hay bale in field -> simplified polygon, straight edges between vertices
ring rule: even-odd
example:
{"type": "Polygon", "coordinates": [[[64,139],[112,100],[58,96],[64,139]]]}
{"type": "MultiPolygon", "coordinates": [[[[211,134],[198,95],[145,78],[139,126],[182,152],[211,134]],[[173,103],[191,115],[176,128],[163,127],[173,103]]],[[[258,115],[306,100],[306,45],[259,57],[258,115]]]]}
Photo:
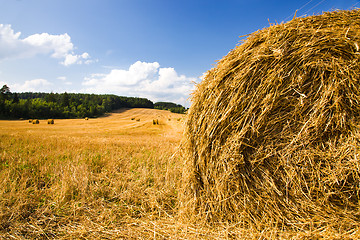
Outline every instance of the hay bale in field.
{"type": "Polygon", "coordinates": [[[360,139],[359,131],[360,121],[360,10],[330,12],[320,15],[294,19],[287,23],[272,26],[254,33],[217,63],[216,67],[208,71],[192,96],[192,104],[188,113],[184,145],[184,154],[186,158],[183,177],[186,184],[181,193],[181,212],[188,216],[197,216],[215,222],[236,222],[243,226],[273,226],[292,227],[296,229],[342,224],[346,230],[360,223],[359,212],[360,173],[359,169],[360,139]]]}
{"type": "Polygon", "coordinates": [[[131,120],[135,120],[135,117],[132,117],[131,120]]]}
{"type": "Polygon", "coordinates": [[[87,117],[85,117],[85,120],[89,120],[89,118],[87,117]]]}
{"type": "Polygon", "coordinates": [[[137,119],[135,120],[139,122],[140,120],[141,119],[137,119]]]}
{"type": "Polygon", "coordinates": [[[39,120],[37,119],[33,120],[32,119],[32,124],[39,124],[39,120]]]}
{"type": "Polygon", "coordinates": [[[47,123],[50,124],[54,124],[54,119],[48,119],[47,123]]]}
{"type": "Polygon", "coordinates": [[[28,122],[31,123],[33,122],[33,119],[29,119],[28,122]]]}

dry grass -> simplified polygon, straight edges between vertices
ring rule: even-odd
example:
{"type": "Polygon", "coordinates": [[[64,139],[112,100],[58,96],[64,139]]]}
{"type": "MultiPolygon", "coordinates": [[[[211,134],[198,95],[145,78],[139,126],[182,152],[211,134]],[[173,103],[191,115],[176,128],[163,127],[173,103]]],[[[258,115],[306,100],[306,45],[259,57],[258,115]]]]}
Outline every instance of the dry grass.
{"type": "MultiPolygon", "coordinates": [[[[177,190],[179,182],[180,162],[172,156],[176,150],[182,133],[182,125],[176,123],[153,126],[151,120],[159,115],[166,119],[170,113],[165,111],[146,109],[133,109],[90,121],[76,120],[57,120],[55,125],[51,126],[42,124],[36,127],[23,123],[26,121],[0,121],[1,134],[0,141],[0,234],[3,238],[27,239],[71,239],[88,238],[97,239],[142,238],[168,236],[169,225],[173,225],[177,201],[177,190]],[[138,123],[130,120],[130,116],[141,117],[144,121],[138,123]]],[[[180,115],[172,114],[174,118],[180,115]]],[[[170,231],[176,232],[175,227],[170,231]]]]}
{"type": "Polygon", "coordinates": [[[311,231],[285,232],[271,229],[262,233],[257,230],[240,228],[237,224],[222,223],[216,226],[209,226],[202,223],[192,224],[179,221],[177,215],[179,203],[178,192],[181,185],[181,173],[184,165],[180,157],[175,157],[183,129],[182,121],[167,121],[168,118],[182,118],[182,116],[159,110],[141,109],[134,109],[112,114],[108,117],[85,121],[81,119],[73,120],[56,120],[56,125],[41,124],[35,127],[22,121],[0,121],[1,132],[0,141],[0,239],[262,239],[266,238],[271,239],[306,239],[329,235],[329,239],[342,236],[334,231],[315,229],[311,231]],[[144,119],[141,123],[132,121],[130,115],[144,119]],[[156,117],[163,124],[154,126],[151,121],[156,117]]]}
{"type": "Polygon", "coordinates": [[[185,222],[191,220],[214,226],[233,226],[232,230],[250,229],[250,234],[271,238],[317,238],[321,237],[333,239],[340,236],[351,239],[359,237],[360,214],[359,210],[360,192],[359,160],[360,148],[359,140],[360,112],[360,48],[360,10],[326,13],[322,15],[293,20],[285,24],[275,25],[252,34],[242,45],[238,46],[220,61],[215,68],[209,71],[202,83],[198,85],[193,96],[186,129],[185,149],[186,163],[180,209],[185,222]]]}
{"type": "Polygon", "coordinates": [[[23,124],[27,121],[0,121],[1,132],[0,141],[0,239],[266,239],[307,239],[328,236],[323,239],[342,239],[343,235],[329,229],[314,229],[310,231],[282,231],[278,229],[263,229],[263,232],[253,228],[243,229],[237,224],[221,223],[216,226],[209,226],[201,222],[194,224],[179,221],[177,215],[179,203],[178,192],[182,184],[180,175],[183,169],[183,161],[178,157],[174,157],[183,131],[182,121],[167,122],[167,118],[178,118],[182,116],[165,111],[144,109],[134,109],[113,114],[108,117],[95,119],[91,121],[75,120],[56,120],[56,125],[51,126],[42,124],[36,126],[23,124]],[[132,115],[144,119],[140,124],[129,119],[132,115]],[[163,121],[161,125],[153,126],[151,120],[156,118],[163,121]]]}

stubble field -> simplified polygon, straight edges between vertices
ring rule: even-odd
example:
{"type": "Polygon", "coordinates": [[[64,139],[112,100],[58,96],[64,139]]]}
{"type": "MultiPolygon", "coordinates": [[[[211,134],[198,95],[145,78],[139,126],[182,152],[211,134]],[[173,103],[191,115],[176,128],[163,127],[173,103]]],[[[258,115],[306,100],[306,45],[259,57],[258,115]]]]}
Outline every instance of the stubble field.
{"type": "Polygon", "coordinates": [[[0,239],[134,239],[197,238],[202,236],[197,230],[185,229],[175,222],[182,163],[177,154],[184,126],[184,115],[174,114],[167,111],[148,109],[124,109],[105,117],[87,120],[81,119],[55,120],[55,125],[48,125],[46,120],[40,120],[40,124],[30,124],[28,120],[10,121],[0,121],[0,239]],[[153,119],[158,119],[160,125],[153,125],[153,119]]]}
{"type": "Polygon", "coordinates": [[[219,223],[211,225],[195,216],[185,219],[181,213],[181,188],[186,184],[182,182],[182,173],[185,171],[181,148],[181,142],[183,135],[185,116],[160,110],[148,109],[123,109],[105,117],[87,120],[77,119],[55,120],[55,125],[47,124],[47,120],[40,120],[40,124],[30,124],[28,120],[8,121],[0,121],[0,239],[352,239],[337,232],[318,229],[299,231],[287,231],[275,228],[257,229],[241,227],[241,223],[219,223]],[[157,118],[159,125],[152,125],[157,118]]]}

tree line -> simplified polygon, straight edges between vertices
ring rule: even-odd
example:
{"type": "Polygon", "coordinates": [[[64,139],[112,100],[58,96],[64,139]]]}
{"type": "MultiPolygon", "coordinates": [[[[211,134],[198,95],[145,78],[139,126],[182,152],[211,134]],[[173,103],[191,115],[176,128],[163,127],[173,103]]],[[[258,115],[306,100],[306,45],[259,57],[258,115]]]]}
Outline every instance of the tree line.
{"type": "Polygon", "coordinates": [[[7,85],[4,85],[0,90],[0,118],[4,119],[33,118],[45,119],[48,118],[73,118],[96,117],[120,108],[154,108],[153,102],[145,98],[131,97],[127,97],[108,94],[96,95],[98,94],[64,93],[35,93],[31,92],[19,93],[12,93],[7,85]]]}
{"type": "Polygon", "coordinates": [[[154,108],[157,109],[164,110],[168,110],[174,113],[178,113],[183,114],[188,110],[186,108],[179,104],[177,104],[170,102],[158,102],[154,104],[154,108]]]}

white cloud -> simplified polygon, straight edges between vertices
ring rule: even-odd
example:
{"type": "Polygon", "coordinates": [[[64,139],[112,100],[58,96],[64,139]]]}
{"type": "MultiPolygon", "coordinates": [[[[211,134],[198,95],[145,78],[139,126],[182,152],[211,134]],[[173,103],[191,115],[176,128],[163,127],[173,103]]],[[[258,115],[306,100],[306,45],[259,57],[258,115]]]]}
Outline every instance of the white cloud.
{"type": "Polygon", "coordinates": [[[50,92],[53,85],[52,83],[45,79],[40,79],[27,80],[22,84],[14,84],[10,86],[9,86],[12,92],[50,92]]]}
{"type": "Polygon", "coordinates": [[[90,59],[90,55],[86,52],[80,55],[67,54],[65,57],[65,60],[62,62],[60,63],[66,66],[71,65],[76,63],[77,64],[88,64],[93,62],[92,60],[88,60],[89,57],[90,59]]]}
{"type": "Polygon", "coordinates": [[[155,62],[151,63],[137,61],[128,68],[130,69],[112,69],[108,74],[93,74],[89,77],[84,78],[82,85],[86,88],[82,90],[89,93],[108,93],[126,96],[145,97],[155,102],[160,101],[169,101],[189,106],[189,102],[187,100],[191,92],[194,88],[193,82],[200,80],[197,78],[186,77],[185,75],[178,75],[174,68],[161,68],[159,63],[155,62]]]}
{"type": "Polygon", "coordinates": [[[27,58],[32,57],[39,54],[49,54],[53,58],[60,59],[64,59],[60,63],[66,66],[74,64],[88,64],[92,62],[88,53],[76,54],[74,52],[74,46],[69,35],[67,33],[59,35],[52,35],[47,33],[35,34],[29,36],[23,39],[20,38],[21,32],[15,33],[11,26],[12,25],[8,25],[0,24],[0,60],[12,58],[27,58]]]}
{"type": "Polygon", "coordinates": [[[61,76],[56,79],[61,80],[61,82],[65,84],[66,85],[72,85],[72,82],[66,80],[68,79],[64,76],[61,76]]]}
{"type": "Polygon", "coordinates": [[[128,70],[124,70],[114,69],[107,75],[103,79],[105,84],[110,85],[117,85],[130,86],[138,84],[139,82],[153,77],[156,73],[160,65],[156,62],[152,63],[148,63],[137,61],[136,63],[132,64],[128,70]]]}
{"type": "Polygon", "coordinates": [[[61,76],[56,79],[63,81],[66,81],[67,78],[65,76],[61,76]]]}

